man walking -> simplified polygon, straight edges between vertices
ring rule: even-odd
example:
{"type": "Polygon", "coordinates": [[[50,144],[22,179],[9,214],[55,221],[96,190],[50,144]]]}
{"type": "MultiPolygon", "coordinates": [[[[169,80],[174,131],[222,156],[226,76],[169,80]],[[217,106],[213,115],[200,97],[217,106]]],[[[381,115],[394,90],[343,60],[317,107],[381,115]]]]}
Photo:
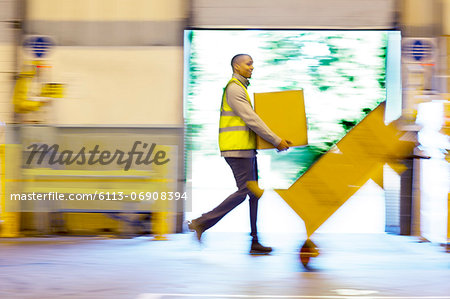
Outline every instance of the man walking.
{"type": "Polygon", "coordinates": [[[272,248],[261,245],[258,240],[257,231],[257,221],[258,197],[248,189],[247,182],[258,180],[256,154],[256,134],[272,144],[280,151],[288,150],[290,142],[277,136],[268,127],[254,111],[247,90],[253,69],[253,61],[251,56],[246,54],[238,54],[233,57],[231,61],[233,76],[227,84],[223,94],[221,107],[219,135],[219,145],[221,153],[232,170],[238,189],[214,209],[189,223],[189,229],[196,232],[199,242],[204,231],[213,226],[229,212],[245,200],[249,195],[251,233],[252,239],[250,253],[257,254],[266,254],[271,252],[272,248]]]}

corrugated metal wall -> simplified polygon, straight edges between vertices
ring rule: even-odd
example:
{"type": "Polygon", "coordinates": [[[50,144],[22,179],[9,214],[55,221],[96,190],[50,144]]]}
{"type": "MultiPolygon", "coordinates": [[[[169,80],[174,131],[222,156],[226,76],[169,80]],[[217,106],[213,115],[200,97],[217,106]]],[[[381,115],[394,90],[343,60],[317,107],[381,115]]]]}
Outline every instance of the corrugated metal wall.
{"type": "Polygon", "coordinates": [[[395,9],[395,0],[322,0],[318,1],[304,0],[280,0],[276,1],[268,0],[230,0],[226,1],[218,0],[192,0],[192,16],[190,25],[194,27],[214,27],[218,26],[235,27],[275,28],[279,27],[290,28],[294,27],[309,28],[392,28],[395,9]]]}
{"type": "Polygon", "coordinates": [[[185,6],[188,1],[178,0],[167,0],[163,1],[155,0],[70,0],[63,1],[52,0],[33,0],[27,2],[27,15],[26,32],[32,34],[44,34],[53,36],[58,42],[58,46],[182,46],[182,33],[187,15],[185,6]]]}
{"type": "Polygon", "coordinates": [[[13,79],[15,68],[15,31],[13,27],[13,20],[16,19],[16,9],[15,5],[16,1],[12,0],[0,0],[0,122],[11,122],[13,117],[12,112],[12,102],[11,100],[13,83],[13,79]]]}

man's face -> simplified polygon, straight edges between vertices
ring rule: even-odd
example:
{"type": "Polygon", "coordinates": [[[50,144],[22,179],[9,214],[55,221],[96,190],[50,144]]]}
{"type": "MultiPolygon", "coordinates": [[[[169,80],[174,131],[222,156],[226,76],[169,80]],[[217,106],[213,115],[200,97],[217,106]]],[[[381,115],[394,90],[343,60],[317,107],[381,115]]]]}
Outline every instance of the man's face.
{"type": "Polygon", "coordinates": [[[241,56],[243,57],[239,57],[238,61],[235,64],[235,72],[239,74],[245,78],[251,78],[252,72],[254,68],[253,65],[253,61],[251,57],[249,56],[241,56]]]}

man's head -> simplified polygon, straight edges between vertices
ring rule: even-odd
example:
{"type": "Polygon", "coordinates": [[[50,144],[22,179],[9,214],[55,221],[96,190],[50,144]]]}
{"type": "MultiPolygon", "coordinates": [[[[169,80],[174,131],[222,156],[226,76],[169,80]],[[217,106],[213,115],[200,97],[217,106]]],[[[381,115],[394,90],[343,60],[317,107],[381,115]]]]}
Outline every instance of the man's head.
{"type": "Polygon", "coordinates": [[[246,78],[251,78],[252,72],[254,68],[253,65],[253,61],[250,55],[246,54],[238,54],[233,57],[231,61],[231,65],[233,69],[233,72],[238,74],[246,78]]]}

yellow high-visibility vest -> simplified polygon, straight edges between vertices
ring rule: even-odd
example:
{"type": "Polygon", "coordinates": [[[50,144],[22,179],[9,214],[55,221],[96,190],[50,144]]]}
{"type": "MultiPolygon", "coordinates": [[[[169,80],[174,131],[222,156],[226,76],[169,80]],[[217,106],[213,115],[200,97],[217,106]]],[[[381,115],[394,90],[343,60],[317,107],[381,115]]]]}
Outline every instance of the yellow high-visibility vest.
{"type": "Polygon", "coordinates": [[[33,70],[31,71],[24,71],[20,73],[16,81],[16,82],[13,94],[13,101],[14,109],[16,113],[25,113],[38,110],[44,103],[40,101],[35,101],[29,100],[29,91],[32,80],[37,71],[33,70]]]}
{"type": "Polygon", "coordinates": [[[54,98],[64,98],[64,84],[58,83],[42,83],[40,88],[42,89],[37,93],[36,87],[30,91],[33,81],[38,75],[36,66],[40,64],[39,60],[38,61],[29,62],[25,65],[23,70],[20,72],[15,85],[13,95],[13,102],[15,113],[26,113],[39,110],[41,106],[48,102],[54,98]],[[35,97],[30,95],[35,94],[35,97]]]}
{"type": "Polygon", "coordinates": [[[235,83],[244,88],[246,94],[246,98],[251,106],[251,101],[246,89],[242,83],[234,77],[226,85],[222,98],[219,131],[219,147],[221,151],[238,150],[247,150],[256,149],[256,135],[245,123],[240,117],[236,115],[228,104],[225,91],[228,85],[232,83],[235,83]]]}

